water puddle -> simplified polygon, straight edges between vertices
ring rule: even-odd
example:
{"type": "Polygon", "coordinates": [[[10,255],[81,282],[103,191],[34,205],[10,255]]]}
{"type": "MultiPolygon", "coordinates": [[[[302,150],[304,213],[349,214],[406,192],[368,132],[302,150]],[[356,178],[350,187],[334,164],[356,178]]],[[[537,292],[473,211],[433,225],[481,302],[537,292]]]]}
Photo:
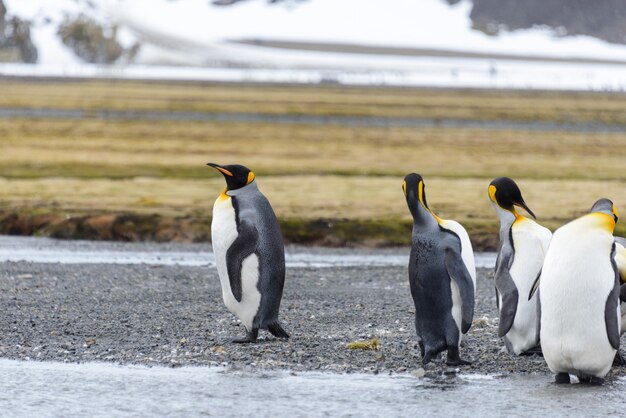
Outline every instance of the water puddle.
{"type": "Polygon", "coordinates": [[[382,410],[386,416],[445,416],[472,415],[485,417],[508,416],[622,416],[626,406],[626,379],[620,378],[600,387],[580,385],[556,386],[549,375],[507,377],[464,374],[449,374],[419,379],[409,375],[327,374],[323,373],[259,372],[229,371],[223,368],[185,367],[176,369],[160,367],[122,366],[98,363],[73,364],[0,360],[0,405],[9,416],[150,416],[159,415],[192,416],[356,416],[379,415],[382,410]]]}
{"type": "MultiPolygon", "coordinates": [[[[129,243],[59,240],[47,238],[0,236],[0,262],[21,261],[37,263],[88,264],[145,264],[152,265],[215,266],[215,260],[209,244],[175,244],[129,243]]],[[[407,266],[409,249],[346,249],[289,246],[286,250],[286,261],[287,267],[295,268],[302,267],[322,268],[329,267],[378,266],[407,266]]],[[[495,265],[495,253],[476,253],[476,266],[491,268],[495,265]]]]}

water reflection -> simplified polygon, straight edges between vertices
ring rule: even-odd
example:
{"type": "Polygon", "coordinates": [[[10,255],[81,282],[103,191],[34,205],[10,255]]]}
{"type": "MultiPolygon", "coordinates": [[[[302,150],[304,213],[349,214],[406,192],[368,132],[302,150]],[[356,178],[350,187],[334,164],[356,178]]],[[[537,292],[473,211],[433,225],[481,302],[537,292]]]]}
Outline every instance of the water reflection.
{"type": "Polygon", "coordinates": [[[432,372],[419,379],[409,374],[394,375],[336,374],[312,373],[231,371],[221,368],[186,367],[178,368],[123,366],[104,364],[72,364],[0,360],[0,395],[1,415],[14,416],[152,416],[156,415],[213,416],[318,416],[411,415],[438,416],[479,415],[483,417],[543,415],[552,416],[576,415],[597,416],[622,416],[626,406],[626,379],[611,378],[603,388],[583,385],[556,386],[551,375],[509,375],[494,376],[432,372]]]}
{"type": "MultiPolygon", "coordinates": [[[[59,240],[45,238],[4,236],[0,235],[0,262],[23,261],[39,263],[90,264],[146,264],[153,265],[216,266],[213,254],[209,244],[176,244],[130,243],[83,241],[59,240]]],[[[286,262],[288,268],[301,268],[305,267],[316,268],[361,266],[365,264],[369,266],[407,266],[409,248],[389,249],[365,249],[329,248],[288,246],[286,250],[286,262]]],[[[495,253],[476,253],[476,266],[492,268],[495,264],[495,253]]]]}

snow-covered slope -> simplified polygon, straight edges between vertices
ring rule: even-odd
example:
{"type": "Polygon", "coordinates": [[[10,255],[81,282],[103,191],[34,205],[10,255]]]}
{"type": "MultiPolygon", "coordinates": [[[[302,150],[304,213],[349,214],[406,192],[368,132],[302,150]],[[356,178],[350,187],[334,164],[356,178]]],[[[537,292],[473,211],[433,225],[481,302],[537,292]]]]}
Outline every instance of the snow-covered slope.
{"type": "MultiPolygon", "coordinates": [[[[109,26],[117,25],[122,43],[129,45],[138,41],[142,46],[134,64],[126,69],[116,69],[116,74],[134,73],[167,75],[165,69],[149,68],[146,64],[157,65],[170,64],[201,67],[223,67],[218,72],[228,72],[228,68],[237,67],[250,79],[255,77],[252,69],[304,72],[319,72],[315,78],[343,82],[349,79],[366,82],[405,84],[489,87],[593,89],[626,89],[626,46],[615,45],[589,37],[558,37],[551,30],[538,28],[491,36],[472,30],[469,15],[472,6],[470,0],[464,0],[453,6],[442,0],[316,0],[270,4],[265,0],[251,0],[226,7],[215,6],[206,0],[4,0],[10,13],[34,21],[33,32],[40,58],[40,69],[75,74],[110,72],[81,65],[56,36],[56,27],[67,16],[86,15],[109,26]],[[373,52],[361,53],[298,50],[240,44],[241,40],[303,42],[311,44],[341,44],[391,48],[410,48],[418,50],[408,55],[387,51],[384,56],[373,52]],[[448,58],[432,52],[444,51],[448,58]]],[[[198,74],[203,71],[190,70],[186,73],[198,74]]],[[[6,73],[8,66],[3,66],[0,71],[6,73]]],[[[175,78],[176,70],[168,75],[175,78]]]]}

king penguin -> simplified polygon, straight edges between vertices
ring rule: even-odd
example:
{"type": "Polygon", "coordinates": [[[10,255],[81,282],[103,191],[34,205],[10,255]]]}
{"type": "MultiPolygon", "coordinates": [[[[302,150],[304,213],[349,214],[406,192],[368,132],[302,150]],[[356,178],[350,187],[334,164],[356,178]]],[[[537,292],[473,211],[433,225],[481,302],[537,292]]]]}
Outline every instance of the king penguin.
{"type": "Polygon", "coordinates": [[[285,264],[284,247],[278,222],[270,203],[257,186],[254,173],[249,169],[241,165],[230,165],[222,166],[212,163],[208,163],[224,176],[227,186],[214,203],[211,228],[212,244],[225,305],[245,326],[247,333],[244,337],[232,341],[238,343],[247,343],[256,341],[259,329],[266,329],[275,336],[281,338],[290,338],[278,322],[278,314],[282,296],[285,276],[285,264]]]}
{"type": "Polygon", "coordinates": [[[467,333],[471,326],[474,312],[474,303],[476,272],[472,247],[467,232],[458,222],[441,219],[430,210],[426,201],[424,181],[420,175],[413,173],[404,178],[403,189],[409,209],[413,217],[412,243],[408,270],[411,293],[415,307],[415,322],[418,341],[424,365],[428,364],[433,357],[447,349],[447,365],[462,365],[470,363],[460,358],[459,350],[462,334],[467,333]]]}
{"type": "Polygon", "coordinates": [[[610,369],[620,342],[619,274],[615,261],[615,242],[613,234],[619,213],[609,199],[600,199],[594,204],[589,213],[564,225],[555,231],[545,258],[538,285],[539,301],[541,306],[540,337],[543,354],[550,370],[556,374],[556,383],[570,383],[570,374],[577,375],[581,382],[601,384],[610,369]]]}
{"type": "Polygon", "coordinates": [[[526,204],[516,183],[508,177],[501,177],[493,180],[488,187],[488,194],[492,204],[500,220],[500,242],[495,271],[496,298],[500,317],[498,335],[502,337],[509,353],[517,355],[534,352],[539,342],[539,322],[537,298],[535,294],[529,301],[527,297],[542,267],[552,234],[548,229],[517,212],[515,206],[523,207],[534,219],[534,214],[526,204]]]}

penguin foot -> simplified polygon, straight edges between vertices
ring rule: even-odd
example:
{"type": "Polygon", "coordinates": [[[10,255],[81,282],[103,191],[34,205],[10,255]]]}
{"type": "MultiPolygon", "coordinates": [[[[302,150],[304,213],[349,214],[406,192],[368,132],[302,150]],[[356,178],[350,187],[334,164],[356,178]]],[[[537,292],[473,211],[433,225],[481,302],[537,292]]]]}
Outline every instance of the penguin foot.
{"type": "Polygon", "coordinates": [[[446,365],[451,366],[459,366],[470,365],[473,363],[472,362],[459,358],[455,360],[449,360],[451,359],[446,360],[446,365]]]}
{"type": "Polygon", "coordinates": [[[616,353],[615,357],[612,364],[614,366],[622,366],[620,367],[626,366],[626,361],[622,355],[621,354],[619,350],[617,350],[616,353]]]}
{"type": "Polygon", "coordinates": [[[600,386],[604,384],[604,380],[605,379],[594,376],[590,376],[588,384],[593,385],[600,386]]]}
{"type": "Polygon", "coordinates": [[[473,364],[467,360],[461,359],[458,348],[454,347],[452,348],[448,348],[447,355],[446,364],[449,366],[457,366],[468,365],[473,364]]]}
{"type": "Polygon", "coordinates": [[[422,365],[424,366],[431,362],[432,358],[432,354],[430,353],[427,354],[422,356],[422,365]]]}
{"type": "Polygon", "coordinates": [[[605,379],[594,376],[584,375],[579,375],[578,378],[581,384],[582,383],[592,385],[600,386],[604,384],[604,380],[605,379]]]}
{"type": "Polygon", "coordinates": [[[234,343],[243,344],[248,343],[252,343],[256,342],[258,335],[258,329],[253,329],[252,331],[248,331],[246,335],[243,337],[237,338],[231,341],[234,343]]]}
{"type": "Polygon", "coordinates": [[[540,345],[538,345],[523,352],[519,355],[522,356],[538,355],[542,357],[543,357],[543,355],[542,350],[540,345]]]}
{"type": "Polygon", "coordinates": [[[558,384],[567,384],[571,383],[569,374],[567,373],[557,373],[555,377],[555,382],[558,384]]]}

